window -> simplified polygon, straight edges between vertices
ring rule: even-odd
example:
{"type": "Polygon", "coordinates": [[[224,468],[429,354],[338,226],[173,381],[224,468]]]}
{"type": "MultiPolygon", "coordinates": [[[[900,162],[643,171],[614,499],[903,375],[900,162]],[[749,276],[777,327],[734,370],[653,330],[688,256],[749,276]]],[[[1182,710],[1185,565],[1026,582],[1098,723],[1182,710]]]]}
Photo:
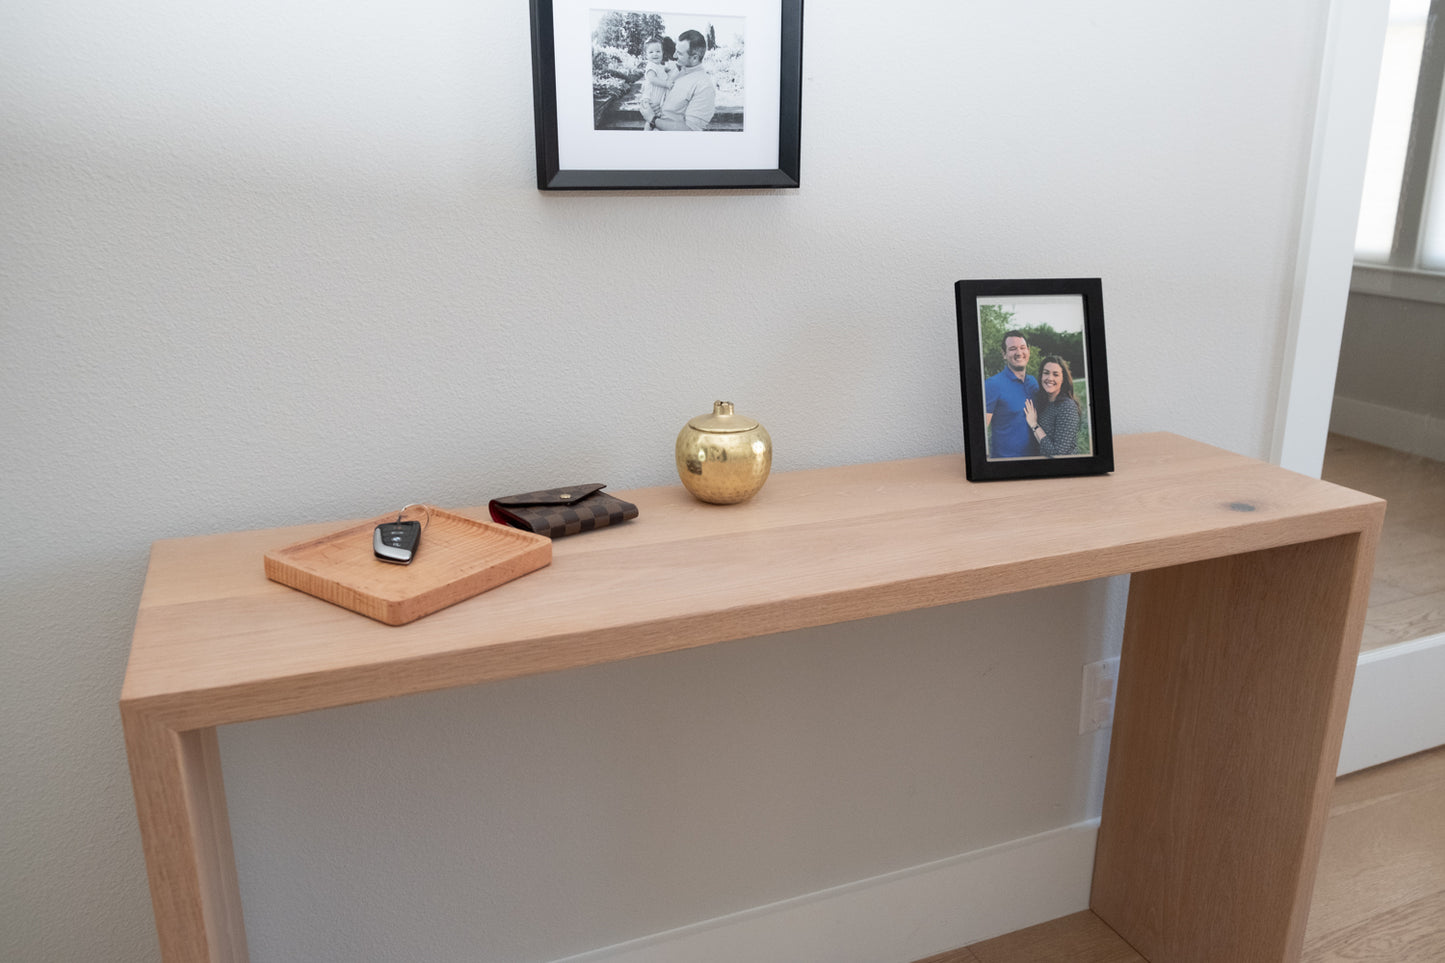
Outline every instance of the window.
{"type": "Polygon", "coordinates": [[[1445,158],[1445,124],[1441,118],[1442,88],[1445,84],[1445,0],[1391,0],[1357,236],[1351,291],[1445,305],[1445,163],[1433,171],[1435,157],[1445,158]]]}
{"type": "Polygon", "coordinates": [[[1416,101],[1416,95],[1429,8],[1429,0],[1392,0],[1374,112],[1355,249],[1357,261],[1386,264],[1394,262],[1396,226],[1416,101]]]}
{"type": "Polygon", "coordinates": [[[1366,171],[1366,180],[1356,240],[1356,261],[1361,267],[1380,266],[1398,271],[1445,274],[1445,167],[1440,176],[1432,176],[1433,157],[1445,155],[1445,123],[1441,123],[1442,83],[1445,79],[1445,0],[1392,0],[1366,171]]]}

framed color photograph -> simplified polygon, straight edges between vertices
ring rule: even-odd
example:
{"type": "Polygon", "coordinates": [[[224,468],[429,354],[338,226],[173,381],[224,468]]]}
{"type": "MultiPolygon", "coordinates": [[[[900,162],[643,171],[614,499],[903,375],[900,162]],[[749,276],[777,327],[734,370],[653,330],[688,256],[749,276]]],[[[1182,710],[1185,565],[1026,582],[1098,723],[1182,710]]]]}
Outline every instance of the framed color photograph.
{"type": "Polygon", "coordinates": [[[636,9],[622,0],[531,0],[534,102],[538,187],[544,190],[618,190],[797,187],[799,182],[802,37],[802,0],[661,0],[657,9],[636,9]]]}
{"type": "Polygon", "coordinates": [[[1113,469],[1101,280],[1096,279],[960,280],[956,287],[967,479],[973,481],[1108,473],[1113,469]]]}

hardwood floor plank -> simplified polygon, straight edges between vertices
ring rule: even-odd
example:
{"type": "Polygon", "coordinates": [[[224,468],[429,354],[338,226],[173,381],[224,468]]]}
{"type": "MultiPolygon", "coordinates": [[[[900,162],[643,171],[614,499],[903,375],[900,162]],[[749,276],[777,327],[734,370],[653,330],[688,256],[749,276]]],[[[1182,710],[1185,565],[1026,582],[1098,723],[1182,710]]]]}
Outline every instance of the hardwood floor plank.
{"type": "Polygon", "coordinates": [[[1336,434],[1328,437],[1321,477],[1328,481],[1387,499],[1388,506],[1377,555],[1362,648],[1368,650],[1445,632],[1445,464],[1336,434]]]}
{"type": "Polygon", "coordinates": [[[1377,568],[1376,577],[1415,596],[1421,596],[1445,592],[1445,553],[1438,557],[1425,557],[1421,559],[1412,559],[1405,563],[1391,563],[1383,572],[1377,568]]]}
{"type": "Polygon", "coordinates": [[[1431,482],[1445,477],[1445,464],[1420,456],[1336,434],[1328,437],[1324,462],[1327,480],[1388,498],[1385,492],[1399,494],[1421,486],[1428,487],[1431,482]]]}
{"type": "Polygon", "coordinates": [[[1147,962],[1091,911],[1085,911],[969,946],[978,963],[1145,963],[1147,962]]]}
{"type": "Polygon", "coordinates": [[[1354,926],[1330,935],[1317,943],[1307,943],[1300,963],[1440,963],[1445,957],[1445,889],[1384,913],[1378,914],[1354,926]]]}
{"type": "Polygon", "coordinates": [[[1339,930],[1354,925],[1387,910],[1393,909],[1445,888],[1445,803],[1437,793],[1406,793],[1386,802],[1339,815],[1331,820],[1332,838],[1326,839],[1324,860],[1336,868],[1315,892],[1316,918],[1339,930]],[[1434,839],[1422,835],[1421,828],[1434,824],[1434,839]]]}
{"type": "Polygon", "coordinates": [[[1396,601],[1370,606],[1367,610],[1362,646],[1366,649],[1408,641],[1445,632],[1445,591],[1424,595],[1412,596],[1396,601]]]}
{"type": "Polygon", "coordinates": [[[1409,792],[1436,792],[1445,800],[1445,745],[1381,765],[1349,774],[1338,779],[1331,796],[1331,816],[1379,802],[1409,792]]]}
{"type": "Polygon", "coordinates": [[[1401,601],[1411,597],[1411,593],[1377,577],[1372,580],[1369,602],[1370,607],[1401,601]]]}
{"type": "MultiPolygon", "coordinates": [[[[1445,746],[1401,761],[1338,779],[1325,834],[1306,937],[1306,947],[1328,947],[1352,933],[1348,945],[1358,945],[1360,927],[1367,929],[1375,922],[1394,927],[1391,914],[1445,892],[1445,746]]],[[[1445,934],[1445,914],[1439,915],[1432,924],[1445,934]]],[[[1383,960],[1392,957],[1362,957],[1383,960]]]]}
{"type": "Polygon", "coordinates": [[[917,963],[978,963],[977,958],[966,948],[961,948],[914,962],[917,963]]]}
{"type": "Polygon", "coordinates": [[[1413,526],[1398,522],[1392,513],[1394,506],[1390,504],[1387,508],[1386,520],[1382,528],[1382,540],[1377,552],[1377,569],[1381,560],[1391,563],[1416,559],[1425,556],[1445,557],[1445,538],[1421,530],[1413,526]]]}

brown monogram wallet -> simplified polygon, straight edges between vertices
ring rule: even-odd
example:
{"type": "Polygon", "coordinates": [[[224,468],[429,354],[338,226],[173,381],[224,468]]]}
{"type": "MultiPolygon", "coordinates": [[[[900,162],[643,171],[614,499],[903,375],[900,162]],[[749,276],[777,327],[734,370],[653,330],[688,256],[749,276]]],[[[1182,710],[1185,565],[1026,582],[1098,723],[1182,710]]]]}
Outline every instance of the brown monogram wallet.
{"type": "Polygon", "coordinates": [[[639,513],[637,506],[602,492],[604,484],[585,484],[496,498],[489,503],[489,510],[494,521],[555,538],[592,530],[637,517],[639,513]]]}

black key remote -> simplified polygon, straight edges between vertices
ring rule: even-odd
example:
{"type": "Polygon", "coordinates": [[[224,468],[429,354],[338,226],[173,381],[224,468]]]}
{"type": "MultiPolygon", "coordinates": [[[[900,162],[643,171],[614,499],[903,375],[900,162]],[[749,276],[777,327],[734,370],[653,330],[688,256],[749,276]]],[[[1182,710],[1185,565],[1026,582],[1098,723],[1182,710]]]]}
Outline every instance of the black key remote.
{"type": "Polygon", "coordinates": [[[423,525],[418,521],[398,521],[384,523],[377,525],[374,532],[373,546],[375,558],[397,564],[409,564],[415,557],[423,525]]]}

